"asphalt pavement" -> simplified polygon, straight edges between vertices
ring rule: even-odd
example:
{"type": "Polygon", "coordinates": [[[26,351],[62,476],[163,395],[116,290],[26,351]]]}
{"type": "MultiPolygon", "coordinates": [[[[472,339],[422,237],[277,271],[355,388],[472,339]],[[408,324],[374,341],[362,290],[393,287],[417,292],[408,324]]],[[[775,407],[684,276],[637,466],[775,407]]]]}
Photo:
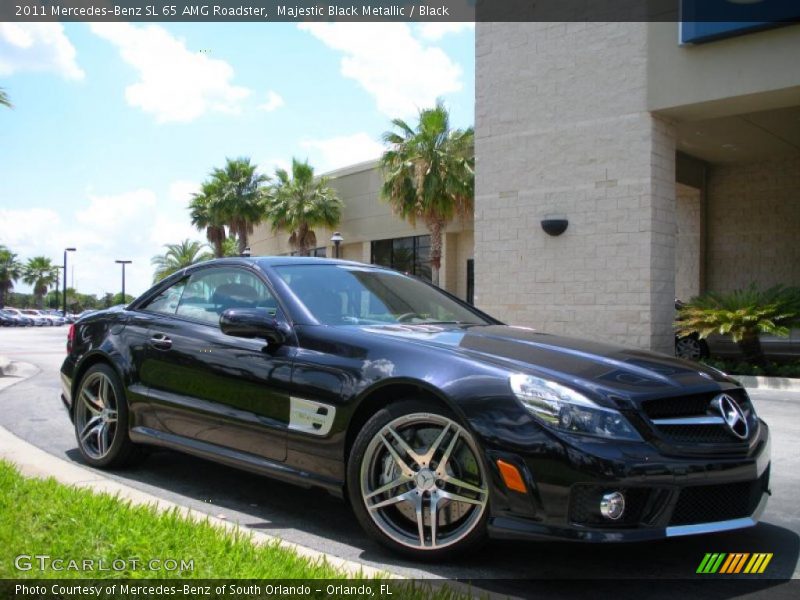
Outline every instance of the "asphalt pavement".
{"type": "MultiPolygon", "coordinates": [[[[527,595],[532,580],[605,579],[682,580],[693,576],[706,552],[771,552],[775,555],[762,581],[799,578],[800,522],[800,392],[750,390],[759,414],[770,424],[773,439],[772,496],[759,526],[739,531],[645,543],[612,545],[542,542],[491,542],[476,554],[446,563],[414,563],[389,553],[364,535],[345,502],[319,490],[306,490],[167,450],[155,450],[140,467],[104,474],[136,488],[180,504],[327,553],[414,578],[480,579],[496,581],[481,586],[516,595],[527,595]]],[[[0,328],[0,355],[37,366],[39,373],[14,385],[11,378],[0,378],[0,424],[19,437],[60,458],[80,463],[72,427],[59,399],[58,369],[65,355],[66,328],[0,328]]]]}

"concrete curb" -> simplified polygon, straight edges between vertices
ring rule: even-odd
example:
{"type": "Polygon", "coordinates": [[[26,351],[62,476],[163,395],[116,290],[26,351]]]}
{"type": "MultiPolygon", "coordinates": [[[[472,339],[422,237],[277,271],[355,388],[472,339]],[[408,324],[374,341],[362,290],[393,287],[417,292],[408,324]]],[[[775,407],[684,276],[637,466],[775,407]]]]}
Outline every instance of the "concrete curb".
{"type": "Polygon", "coordinates": [[[748,376],[730,375],[735,379],[741,383],[746,388],[766,390],[787,391],[800,391],[800,379],[794,378],[757,376],[748,376]]]}
{"type": "Polygon", "coordinates": [[[387,579],[404,579],[403,576],[318,551],[311,548],[288,542],[281,539],[207,514],[158,497],[105,477],[95,472],[54,456],[19,438],[4,428],[0,426],[0,457],[16,465],[20,472],[29,477],[46,478],[52,477],[61,483],[79,488],[87,489],[95,493],[112,495],[136,505],[154,506],[159,512],[176,510],[195,522],[208,522],[231,533],[238,531],[250,535],[253,542],[259,545],[274,544],[293,551],[312,562],[323,562],[351,576],[380,577],[387,579]]]}

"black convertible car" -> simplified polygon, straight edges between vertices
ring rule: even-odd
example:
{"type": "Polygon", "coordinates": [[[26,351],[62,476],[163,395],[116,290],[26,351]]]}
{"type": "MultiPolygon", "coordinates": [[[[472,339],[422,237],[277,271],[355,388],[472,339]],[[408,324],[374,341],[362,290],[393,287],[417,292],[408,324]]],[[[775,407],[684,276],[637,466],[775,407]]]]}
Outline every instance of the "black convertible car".
{"type": "Polygon", "coordinates": [[[64,402],[73,421],[80,452],[90,466],[111,468],[132,462],[149,445],[168,447],[304,486],[318,486],[348,499],[360,524],[379,541],[396,550],[419,557],[436,557],[473,547],[486,538],[556,538],[590,541],[634,541],[743,528],[756,524],[769,495],[769,433],[742,387],[716,370],[654,353],[547,335],[527,328],[507,326],[425,282],[379,267],[326,259],[270,257],[215,260],[190,267],[168,278],[130,304],[85,316],[70,328],[67,357],[61,369],[64,402]]]}

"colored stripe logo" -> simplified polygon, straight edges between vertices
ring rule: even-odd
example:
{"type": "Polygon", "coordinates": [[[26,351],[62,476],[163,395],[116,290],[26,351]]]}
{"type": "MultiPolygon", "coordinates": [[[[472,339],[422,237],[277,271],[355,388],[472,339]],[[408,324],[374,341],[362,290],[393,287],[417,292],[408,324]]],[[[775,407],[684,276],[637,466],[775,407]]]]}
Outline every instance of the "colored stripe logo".
{"type": "Polygon", "coordinates": [[[773,553],[706,553],[696,571],[699,574],[759,574],[764,573],[773,556],[773,553]]]}

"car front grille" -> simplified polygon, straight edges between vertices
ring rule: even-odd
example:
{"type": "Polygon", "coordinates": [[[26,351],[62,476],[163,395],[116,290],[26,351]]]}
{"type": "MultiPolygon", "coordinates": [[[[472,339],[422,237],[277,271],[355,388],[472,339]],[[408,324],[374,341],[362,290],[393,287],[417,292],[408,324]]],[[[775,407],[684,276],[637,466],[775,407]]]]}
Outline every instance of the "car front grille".
{"type": "Polygon", "coordinates": [[[680,491],[679,497],[669,522],[670,526],[695,524],[730,520],[751,516],[756,509],[764,492],[768,489],[769,475],[769,469],[760,478],[754,481],[715,485],[687,487],[680,491]]]}
{"type": "MultiPolygon", "coordinates": [[[[696,444],[712,445],[731,448],[746,447],[747,441],[735,436],[725,424],[691,423],[692,419],[719,415],[710,405],[719,392],[686,396],[649,400],[642,402],[642,409],[655,430],[664,441],[668,443],[685,446],[696,444]],[[662,422],[669,419],[685,419],[689,421],[679,424],[662,422]]],[[[750,438],[756,430],[758,424],[748,397],[743,390],[731,390],[724,392],[733,398],[745,414],[750,428],[750,438]]]]}

